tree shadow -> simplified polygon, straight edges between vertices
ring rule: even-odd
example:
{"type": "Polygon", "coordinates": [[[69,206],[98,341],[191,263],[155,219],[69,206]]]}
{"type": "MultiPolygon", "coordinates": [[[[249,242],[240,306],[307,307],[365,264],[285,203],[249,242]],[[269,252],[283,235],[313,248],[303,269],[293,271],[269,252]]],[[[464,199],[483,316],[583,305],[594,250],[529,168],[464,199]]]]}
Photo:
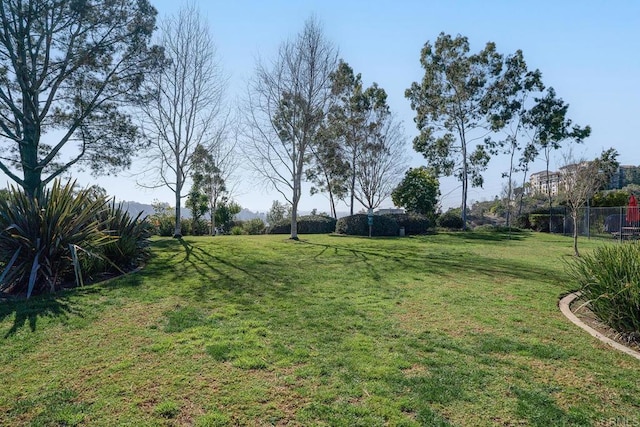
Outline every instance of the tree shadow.
{"type": "MultiPolygon", "coordinates": [[[[381,264],[375,260],[379,258],[395,262],[398,267],[408,272],[438,274],[444,276],[456,276],[462,273],[467,274],[472,271],[476,276],[492,278],[498,275],[509,278],[529,280],[539,280],[543,277],[547,277],[557,273],[552,269],[546,269],[542,266],[534,267],[527,263],[511,259],[500,259],[487,257],[469,252],[449,251],[442,249],[435,251],[416,253],[416,247],[408,247],[404,249],[395,248],[391,251],[387,248],[374,249],[370,248],[356,248],[333,244],[316,243],[308,241],[304,241],[300,243],[320,247],[320,252],[313,257],[319,261],[330,249],[335,254],[343,251],[351,254],[358,260],[364,262],[375,277],[381,278],[380,270],[381,264]]],[[[495,237],[488,236],[488,241],[499,241],[495,237]]],[[[485,238],[481,235],[477,239],[485,238]]],[[[401,240],[404,238],[391,238],[401,240]]],[[[463,233],[461,237],[467,235],[463,233]]]]}
{"type": "Polygon", "coordinates": [[[54,294],[52,295],[42,295],[27,299],[13,299],[0,302],[0,323],[14,314],[14,320],[12,326],[2,337],[6,339],[16,334],[19,330],[28,325],[31,332],[35,332],[37,328],[38,318],[51,317],[67,318],[73,314],[78,315],[79,313],[65,298],[54,294]]]}
{"type": "Polygon", "coordinates": [[[70,297],[83,295],[102,294],[107,289],[118,289],[135,288],[141,285],[143,281],[138,269],[124,274],[100,276],[92,280],[87,280],[84,286],[68,286],[54,293],[47,293],[33,296],[28,299],[23,296],[10,296],[0,297],[0,323],[14,314],[14,320],[12,326],[4,335],[5,339],[14,335],[24,327],[28,327],[31,332],[36,332],[38,320],[44,318],[57,318],[64,321],[73,316],[84,317],[78,305],[71,302],[70,297]]]}
{"type": "Polygon", "coordinates": [[[531,232],[525,231],[514,231],[510,232],[506,231],[468,231],[466,232],[463,231],[459,232],[447,232],[446,235],[461,240],[469,240],[489,242],[517,241],[521,241],[531,236],[531,232]]]}

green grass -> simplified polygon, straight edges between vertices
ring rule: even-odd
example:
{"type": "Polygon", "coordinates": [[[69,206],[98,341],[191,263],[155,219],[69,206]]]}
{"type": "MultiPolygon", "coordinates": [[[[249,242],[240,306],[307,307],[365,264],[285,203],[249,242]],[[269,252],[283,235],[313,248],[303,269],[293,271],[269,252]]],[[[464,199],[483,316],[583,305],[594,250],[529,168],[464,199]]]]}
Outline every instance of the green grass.
{"type": "MultiPolygon", "coordinates": [[[[470,425],[593,426],[637,423],[640,416],[640,362],[598,342],[566,320],[557,309],[559,296],[578,286],[570,283],[564,266],[572,254],[571,239],[539,234],[447,233],[426,237],[375,239],[310,235],[295,243],[280,236],[231,236],[157,240],[152,244],[154,257],[143,271],[107,283],[25,301],[0,304],[0,376],[0,425],[172,426],[281,425],[391,426],[426,426],[470,425]]],[[[587,253],[599,243],[583,241],[580,248],[587,253]]]]}

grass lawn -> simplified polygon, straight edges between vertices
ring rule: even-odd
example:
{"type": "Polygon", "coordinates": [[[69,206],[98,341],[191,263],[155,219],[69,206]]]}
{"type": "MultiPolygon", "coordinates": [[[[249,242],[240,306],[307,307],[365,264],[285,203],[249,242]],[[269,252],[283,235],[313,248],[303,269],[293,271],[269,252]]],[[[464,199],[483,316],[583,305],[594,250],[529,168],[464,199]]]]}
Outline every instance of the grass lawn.
{"type": "MultiPolygon", "coordinates": [[[[277,425],[394,426],[517,426],[591,426],[640,425],[640,362],[600,343],[563,318],[557,306],[559,296],[574,288],[565,275],[565,263],[572,255],[571,238],[536,234],[454,233],[412,238],[373,239],[317,235],[302,236],[302,242],[287,241],[284,236],[233,236],[154,240],[154,258],[143,271],[106,283],[0,306],[0,425],[173,426],[277,425]]],[[[599,243],[581,240],[581,250],[585,252],[599,243]]]]}

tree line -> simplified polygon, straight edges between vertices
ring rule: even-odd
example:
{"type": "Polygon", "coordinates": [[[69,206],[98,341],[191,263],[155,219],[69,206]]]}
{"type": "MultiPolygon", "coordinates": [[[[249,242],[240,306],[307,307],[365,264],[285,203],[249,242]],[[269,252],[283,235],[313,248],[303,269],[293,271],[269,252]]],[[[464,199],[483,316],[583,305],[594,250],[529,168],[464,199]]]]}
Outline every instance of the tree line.
{"type": "Polygon", "coordinates": [[[389,108],[386,91],[376,83],[366,86],[362,77],[339,54],[337,46],[328,40],[318,19],[309,18],[297,36],[282,43],[273,59],[258,62],[239,113],[235,113],[226,95],[228,79],[222,68],[209,27],[193,4],[159,22],[159,32],[154,36],[157,12],[148,1],[8,0],[0,3],[0,134],[3,146],[0,169],[33,198],[53,180],[76,165],[100,174],[128,168],[135,154],[144,153],[146,169],[140,172],[140,182],[147,186],[167,186],[175,195],[175,236],[180,236],[180,207],[185,197],[194,212],[211,214],[211,233],[215,227],[215,211],[232,203],[240,153],[263,183],[280,193],[291,209],[291,238],[297,238],[296,220],[304,182],[311,183],[311,193],[325,193],[334,217],[338,200],[347,202],[352,215],[357,205],[373,210],[393,194],[394,203],[415,211],[434,212],[438,196],[437,177],[454,175],[462,184],[462,217],[465,225],[468,187],[481,186],[490,159],[501,154],[510,158],[504,174],[511,202],[516,173],[525,181],[532,162],[542,155],[549,169],[550,154],[568,142],[581,142],[590,135],[591,127],[575,125],[568,116],[569,105],[543,84],[541,71],[529,69],[520,50],[504,56],[491,41],[480,51],[472,54],[467,37],[443,34],[423,45],[419,59],[425,75],[404,92],[415,113],[416,136],[412,147],[425,157],[427,167],[406,171],[406,137],[401,123],[389,108]],[[424,200],[416,200],[414,192],[425,192],[424,200]]]}

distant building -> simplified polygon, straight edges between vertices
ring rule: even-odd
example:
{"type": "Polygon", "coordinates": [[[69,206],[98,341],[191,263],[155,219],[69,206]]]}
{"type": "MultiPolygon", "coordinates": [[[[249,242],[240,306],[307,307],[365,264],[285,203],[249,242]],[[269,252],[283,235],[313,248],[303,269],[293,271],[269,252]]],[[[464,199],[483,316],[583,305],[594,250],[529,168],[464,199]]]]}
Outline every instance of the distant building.
{"type": "MultiPolygon", "coordinates": [[[[551,187],[551,196],[557,196],[562,187],[566,174],[576,169],[577,164],[572,164],[561,167],[559,171],[548,171],[549,176],[547,180],[547,171],[538,172],[531,175],[529,184],[528,194],[539,194],[548,195],[548,187],[551,187]]],[[[611,178],[607,189],[620,189],[627,185],[631,184],[640,183],[640,168],[635,166],[627,166],[623,165],[618,168],[611,178]]]]}
{"type": "Polygon", "coordinates": [[[403,214],[405,213],[404,209],[397,209],[391,208],[387,208],[385,209],[380,209],[376,211],[375,212],[376,215],[395,214],[403,214]]]}
{"type": "Polygon", "coordinates": [[[551,196],[557,196],[558,194],[562,176],[561,172],[553,171],[548,171],[548,179],[547,176],[547,171],[543,171],[531,174],[530,179],[529,194],[542,194],[547,195],[549,186],[551,189],[551,196]]]}

